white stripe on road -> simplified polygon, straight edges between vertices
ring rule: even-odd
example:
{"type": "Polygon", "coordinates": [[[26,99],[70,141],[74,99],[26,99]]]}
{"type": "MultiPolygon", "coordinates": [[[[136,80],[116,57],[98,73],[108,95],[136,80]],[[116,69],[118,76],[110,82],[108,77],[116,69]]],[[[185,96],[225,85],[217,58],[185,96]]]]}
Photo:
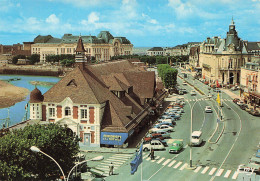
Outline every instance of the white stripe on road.
{"type": "Polygon", "coordinates": [[[169,167],[171,167],[176,161],[177,160],[173,160],[168,166],[169,167]]]}
{"type": "Polygon", "coordinates": [[[188,163],[186,163],[178,170],[183,170],[186,166],[187,168],[188,163]]]}
{"type": "Polygon", "coordinates": [[[109,159],[120,160],[124,160],[125,161],[130,159],[128,158],[123,158],[113,157],[109,157],[109,159]]]}
{"type": "Polygon", "coordinates": [[[115,154],[118,156],[125,156],[132,157],[134,155],[128,154],[115,154]]]}
{"type": "Polygon", "coordinates": [[[117,164],[120,165],[125,163],[123,162],[122,164],[121,162],[119,163],[111,161],[102,161],[104,162],[111,163],[112,162],[113,164],[117,164]]]}
{"type": "Polygon", "coordinates": [[[210,172],[209,171],[209,175],[213,175],[213,173],[218,169],[216,168],[212,168],[210,172]]]}
{"type": "Polygon", "coordinates": [[[202,167],[203,166],[198,166],[200,167],[197,167],[194,171],[196,174],[202,167]]]}
{"type": "Polygon", "coordinates": [[[168,164],[171,160],[172,159],[167,159],[162,165],[164,166],[168,164]]]}
{"type": "Polygon", "coordinates": [[[206,173],[209,168],[210,167],[206,166],[201,173],[204,174],[206,173]]]}
{"type": "Polygon", "coordinates": [[[147,156],[148,157],[149,154],[148,154],[144,156],[143,157],[144,160],[147,156]]]}
{"type": "Polygon", "coordinates": [[[182,163],[183,162],[180,162],[173,167],[173,168],[177,169],[182,163]]]}
{"type": "Polygon", "coordinates": [[[151,157],[149,157],[146,159],[147,161],[151,160],[151,157]]]}
{"type": "MultiPolygon", "coordinates": [[[[116,167],[120,167],[121,166],[115,163],[112,164],[116,167]]],[[[102,165],[110,165],[110,162],[109,164],[107,163],[99,163],[102,165]]]]}
{"type": "Polygon", "coordinates": [[[230,174],[232,171],[230,170],[228,170],[224,176],[226,178],[228,178],[230,174]]]}
{"type": "Polygon", "coordinates": [[[157,161],[156,160],[160,158],[160,156],[156,156],[154,160],[150,161],[153,162],[157,161]]]}
{"type": "Polygon", "coordinates": [[[233,174],[232,179],[236,179],[239,173],[239,171],[238,173],[237,171],[233,174]]]}
{"type": "Polygon", "coordinates": [[[98,167],[94,167],[100,170],[109,170],[109,168],[98,167]]]}
{"type": "Polygon", "coordinates": [[[107,159],[108,161],[113,162],[119,162],[124,163],[125,161],[118,160],[112,159],[108,158],[110,159],[107,159]]]}
{"type": "Polygon", "coordinates": [[[161,158],[157,163],[158,164],[162,162],[165,158],[161,158]]]}
{"type": "Polygon", "coordinates": [[[223,174],[224,169],[220,169],[217,173],[216,176],[221,176],[222,172],[223,174]]]}

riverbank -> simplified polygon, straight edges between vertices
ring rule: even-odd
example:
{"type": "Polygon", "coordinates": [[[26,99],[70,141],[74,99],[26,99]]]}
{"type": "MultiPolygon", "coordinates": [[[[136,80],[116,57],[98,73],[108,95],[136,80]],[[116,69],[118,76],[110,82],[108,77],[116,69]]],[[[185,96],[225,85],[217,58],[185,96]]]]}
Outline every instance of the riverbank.
{"type": "Polygon", "coordinates": [[[20,87],[18,87],[3,81],[0,81],[0,108],[4,108],[9,107],[25,99],[26,97],[30,92],[28,89],[20,87]]]}
{"type": "Polygon", "coordinates": [[[19,75],[28,75],[47,76],[54,76],[58,77],[59,76],[64,75],[64,73],[71,71],[71,68],[64,68],[60,66],[51,66],[35,65],[16,65],[8,64],[8,65],[0,67],[0,74],[19,75]]]}

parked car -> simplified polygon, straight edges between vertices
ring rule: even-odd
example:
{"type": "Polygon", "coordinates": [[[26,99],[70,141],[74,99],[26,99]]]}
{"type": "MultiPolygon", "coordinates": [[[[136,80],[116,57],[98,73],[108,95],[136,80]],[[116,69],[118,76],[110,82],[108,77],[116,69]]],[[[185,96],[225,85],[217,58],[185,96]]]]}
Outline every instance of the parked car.
{"type": "Polygon", "coordinates": [[[259,117],[260,116],[260,112],[256,110],[253,110],[249,112],[251,115],[259,117]]]}
{"type": "Polygon", "coordinates": [[[241,100],[239,98],[235,98],[234,97],[233,102],[236,103],[241,100]]]}
{"type": "Polygon", "coordinates": [[[236,86],[234,86],[230,89],[233,91],[240,89],[236,86]]]}
{"type": "Polygon", "coordinates": [[[154,138],[158,138],[162,140],[164,140],[164,138],[161,134],[157,133],[152,133],[154,134],[147,134],[145,138],[144,136],[144,141],[149,141],[154,138]]]}
{"type": "Polygon", "coordinates": [[[239,101],[238,100],[237,105],[242,106],[240,105],[244,105],[244,102],[243,101],[239,101]]]}
{"type": "Polygon", "coordinates": [[[181,88],[182,91],[185,95],[187,92],[188,91],[184,88],[181,88]]]}
{"type": "Polygon", "coordinates": [[[187,85],[187,82],[183,82],[182,85],[187,85]]]}
{"type": "Polygon", "coordinates": [[[163,122],[155,124],[154,126],[165,125],[167,125],[173,127],[176,125],[176,122],[173,121],[172,123],[168,122],[163,122]]]}
{"type": "Polygon", "coordinates": [[[216,92],[220,92],[222,91],[218,88],[214,88],[213,91],[216,92]]]}
{"type": "Polygon", "coordinates": [[[206,106],[205,109],[205,113],[212,113],[213,112],[210,106],[206,106]]]}
{"type": "Polygon", "coordinates": [[[208,93],[207,98],[212,98],[212,96],[213,95],[209,94],[208,93]]]}
{"type": "Polygon", "coordinates": [[[152,141],[144,142],[143,143],[143,151],[148,151],[152,149],[157,150],[165,150],[165,146],[158,140],[150,140],[152,141]]]}
{"type": "Polygon", "coordinates": [[[155,130],[150,129],[149,132],[151,134],[156,133],[160,134],[165,138],[169,138],[170,137],[170,133],[168,132],[166,132],[162,130],[158,129],[153,129],[155,130]]]}
{"type": "Polygon", "coordinates": [[[168,146],[167,142],[163,139],[162,141],[160,138],[152,138],[152,140],[159,140],[166,148],[168,146]]]}
{"type": "Polygon", "coordinates": [[[196,96],[196,92],[197,91],[193,90],[190,92],[191,96],[196,96]]]}
{"type": "Polygon", "coordinates": [[[166,132],[173,132],[174,130],[174,128],[170,126],[166,125],[159,125],[155,127],[150,130],[157,129],[159,129],[166,132]]]}
{"type": "Polygon", "coordinates": [[[183,140],[175,140],[172,144],[172,145],[169,150],[169,153],[179,153],[183,148],[183,140]]]}

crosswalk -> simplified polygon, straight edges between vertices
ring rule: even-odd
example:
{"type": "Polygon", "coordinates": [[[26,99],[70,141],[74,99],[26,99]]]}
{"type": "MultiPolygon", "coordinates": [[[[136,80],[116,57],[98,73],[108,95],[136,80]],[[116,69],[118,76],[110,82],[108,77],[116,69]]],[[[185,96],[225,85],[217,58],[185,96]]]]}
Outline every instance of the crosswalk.
{"type": "MultiPolygon", "coordinates": [[[[214,176],[219,177],[223,176],[225,178],[231,178],[232,180],[236,180],[238,176],[238,172],[236,171],[229,170],[219,169],[215,167],[211,168],[208,166],[202,167],[204,166],[197,166],[195,170],[191,170],[195,173],[207,174],[210,176],[214,176]]],[[[180,161],[169,159],[168,159],[164,157],[156,156],[154,160],[151,160],[149,156],[148,158],[149,153],[143,153],[143,159],[147,161],[153,162],[159,164],[161,164],[170,168],[177,169],[181,171],[185,169],[188,165],[189,164],[181,161],[180,161]]]]}
{"type": "Polygon", "coordinates": [[[105,176],[109,176],[109,166],[111,163],[112,162],[114,166],[113,172],[114,170],[114,172],[120,167],[134,155],[132,154],[115,154],[113,155],[107,159],[103,161],[93,169],[96,172],[105,176]]]}

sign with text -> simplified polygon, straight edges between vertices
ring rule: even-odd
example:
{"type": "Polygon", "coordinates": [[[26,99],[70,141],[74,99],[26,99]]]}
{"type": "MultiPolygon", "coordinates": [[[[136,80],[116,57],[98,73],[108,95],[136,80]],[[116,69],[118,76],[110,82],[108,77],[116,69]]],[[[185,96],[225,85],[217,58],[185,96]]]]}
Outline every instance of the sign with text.
{"type": "Polygon", "coordinates": [[[122,145],[124,142],[128,137],[128,133],[122,133],[106,132],[101,132],[101,144],[116,145],[122,145]]]}

